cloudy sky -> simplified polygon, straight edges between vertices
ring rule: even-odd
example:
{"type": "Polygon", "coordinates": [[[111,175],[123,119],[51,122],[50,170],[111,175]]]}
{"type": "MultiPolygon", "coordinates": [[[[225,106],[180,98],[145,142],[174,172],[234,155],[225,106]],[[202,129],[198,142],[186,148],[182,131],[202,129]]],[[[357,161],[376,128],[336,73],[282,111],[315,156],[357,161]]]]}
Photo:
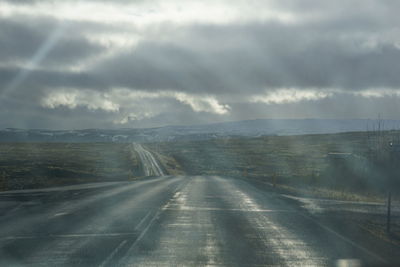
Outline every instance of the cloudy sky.
{"type": "Polygon", "coordinates": [[[262,118],[375,118],[380,114],[383,118],[400,119],[400,0],[257,0],[215,1],[139,0],[133,1],[79,0],[0,0],[0,128],[11,127],[63,129],[91,128],[150,127],[174,124],[189,124],[262,118]]]}

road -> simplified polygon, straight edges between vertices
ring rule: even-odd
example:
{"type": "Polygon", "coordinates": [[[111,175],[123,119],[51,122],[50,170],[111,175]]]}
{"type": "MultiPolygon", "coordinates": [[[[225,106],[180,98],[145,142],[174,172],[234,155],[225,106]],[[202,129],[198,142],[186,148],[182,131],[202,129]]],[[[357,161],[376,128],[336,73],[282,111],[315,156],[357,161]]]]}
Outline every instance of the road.
{"type": "Polygon", "coordinates": [[[17,192],[0,194],[0,266],[37,266],[335,266],[384,265],[388,262],[376,254],[328,227],[286,198],[273,191],[265,189],[244,180],[210,176],[178,177],[167,176],[156,178],[145,178],[132,182],[115,183],[108,186],[93,187],[70,190],[17,192]]]}
{"type": "Polygon", "coordinates": [[[159,164],[155,158],[152,154],[152,153],[145,149],[144,149],[142,145],[135,143],[132,144],[132,149],[138,153],[141,163],[142,168],[144,176],[164,176],[165,174],[159,164]]]}

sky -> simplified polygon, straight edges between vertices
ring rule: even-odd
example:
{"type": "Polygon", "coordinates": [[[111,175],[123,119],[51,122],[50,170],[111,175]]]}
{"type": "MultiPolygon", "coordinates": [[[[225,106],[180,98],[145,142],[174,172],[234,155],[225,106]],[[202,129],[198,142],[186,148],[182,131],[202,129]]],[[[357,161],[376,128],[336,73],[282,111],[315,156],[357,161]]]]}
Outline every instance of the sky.
{"type": "Polygon", "coordinates": [[[63,129],[152,127],[168,125],[182,125],[265,118],[281,119],[290,118],[376,118],[399,119],[400,104],[400,0],[259,0],[213,1],[139,0],[133,1],[79,0],[0,0],[0,127],[63,129]]]}

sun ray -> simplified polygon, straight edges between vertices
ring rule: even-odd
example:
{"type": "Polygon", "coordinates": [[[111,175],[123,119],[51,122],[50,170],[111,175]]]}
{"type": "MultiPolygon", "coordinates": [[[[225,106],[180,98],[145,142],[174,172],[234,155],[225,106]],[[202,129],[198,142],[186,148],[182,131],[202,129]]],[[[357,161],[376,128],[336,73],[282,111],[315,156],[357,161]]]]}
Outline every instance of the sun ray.
{"type": "Polygon", "coordinates": [[[13,91],[23,84],[30,75],[32,71],[36,69],[43,61],[60,40],[65,32],[67,27],[67,23],[61,23],[56,28],[49,36],[43,44],[39,48],[24,67],[20,70],[8,84],[2,92],[0,92],[0,98],[4,98],[8,93],[13,91]]]}

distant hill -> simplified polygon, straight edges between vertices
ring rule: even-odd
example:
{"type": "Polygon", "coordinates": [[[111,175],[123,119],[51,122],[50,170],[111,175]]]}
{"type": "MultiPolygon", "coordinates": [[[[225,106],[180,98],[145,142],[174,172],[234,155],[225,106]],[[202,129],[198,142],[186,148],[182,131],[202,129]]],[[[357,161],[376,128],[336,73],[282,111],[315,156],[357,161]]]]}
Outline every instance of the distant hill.
{"type": "MultiPolygon", "coordinates": [[[[203,140],[219,138],[240,137],[254,137],[270,135],[292,135],[315,134],[334,133],[371,130],[377,127],[377,123],[372,120],[358,119],[351,119],[347,120],[341,119],[259,119],[257,120],[250,120],[186,126],[168,126],[156,128],[120,129],[94,129],[72,130],[21,129],[9,128],[0,130],[0,142],[146,142],[165,141],[188,140],[203,140]]],[[[400,120],[382,120],[381,124],[384,130],[400,129],[400,120]]]]}

